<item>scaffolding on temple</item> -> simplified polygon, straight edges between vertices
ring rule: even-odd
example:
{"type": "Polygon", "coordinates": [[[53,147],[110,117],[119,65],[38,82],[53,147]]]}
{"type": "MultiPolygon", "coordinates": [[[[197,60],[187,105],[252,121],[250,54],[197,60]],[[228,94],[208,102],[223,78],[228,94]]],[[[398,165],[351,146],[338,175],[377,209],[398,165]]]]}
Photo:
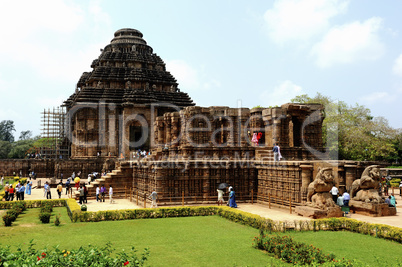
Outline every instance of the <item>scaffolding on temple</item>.
{"type": "Polygon", "coordinates": [[[38,147],[41,158],[64,159],[68,159],[70,155],[69,143],[65,135],[65,128],[66,112],[65,107],[60,106],[52,109],[45,109],[42,113],[42,124],[41,135],[42,141],[39,148],[38,147]]]}

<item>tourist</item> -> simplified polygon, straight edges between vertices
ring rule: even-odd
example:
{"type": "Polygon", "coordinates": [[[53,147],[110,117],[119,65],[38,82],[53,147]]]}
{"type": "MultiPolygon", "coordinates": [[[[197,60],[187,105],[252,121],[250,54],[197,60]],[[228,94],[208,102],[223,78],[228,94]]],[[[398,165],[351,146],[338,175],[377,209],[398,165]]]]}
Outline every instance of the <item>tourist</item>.
{"type": "Polygon", "coordinates": [[[26,189],[26,193],[27,195],[31,195],[32,184],[32,180],[30,180],[27,184],[26,189]]]}
{"type": "Polygon", "coordinates": [[[332,198],[335,204],[337,202],[338,194],[339,193],[338,189],[334,184],[332,188],[329,192],[331,193],[332,197],[332,198]]]}
{"type": "Polygon", "coordinates": [[[151,208],[157,208],[157,193],[154,188],[153,191],[149,197],[152,201],[151,208]]]}
{"type": "Polygon", "coordinates": [[[399,187],[400,191],[400,195],[402,198],[402,181],[401,181],[399,187]]]}
{"type": "Polygon", "coordinates": [[[66,189],[66,195],[67,195],[70,189],[70,183],[71,185],[70,176],[69,179],[68,177],[65,185],[66,189]]]}
{"type": "Polygon", "coordinates": [[[254,131],[253,136],[251,141],[255,147],[256,146],[258,145],[258,139],[256,131],[255,133],[254,131]]]}
{"type": "Polygon", "coordinates": [[[19,190],[19,198],[20,200],[24,200],[24,198],[25,188],[23,184],[21,184],[18,190],[19,190]]]}
{"type": "Polygon", "coordinates": [[[84,203],[87,203],[87,200],[88,190],[85,184],[85,182],[83,186],[84,190],[84,203]]]}
{"type": "Polygon", "coordinates": [[[71,176],[74,181],[75,178],[75,172],[73,172],[71,176]]]}
{"type": "Polygon", "coordinates": [[[88,182],[89,186],[92,180],[92,175],[90,174],[88,174],[88,182]]]}
{"type": "Polygon", "coordinates": [[[5,185],[4,184],[4,176],[2,176],[1,179],[1,186],[5,185]]]}
{"type": "Polygon", "coordinates": [[[223,196],[224,193],[223,190],[219,189],[217,189],[218,195],[218,206],[221,205],[223,205],[224,201],[223,196]]]}
{"type": "Polygon", "coordinates": [[[6,184],[4,188],[5,192],[5,196],[3,197],[5,197],[5,201],[8,201],[9,197],[9,189],[10,187],[7,181],[6,184]]]}
{"type": "Polygon", "coordinates": [[[278,162],[279,160],[279,146],[276,144],[274,144],[273,150],[272,150],[274,154],[274,162],[278,162]]]}
{"type": "Polygon", "coordinates": [[[10,184],[9,191],[8,201],[13,201],[14,199],[14,194],[15,190],[12,184],[10,184]]]}
{"type": "Polygon", "coordinates": [[[61,180],[63,179],[63,173],[60,174],[61,180]]]}
{"type": "Polygon", "coordinates": [[[113,190],[112,185],[110,185],[109,190],[109,198],[111,204],[113,201],[113,190]]]}
{"type": "Polygon", "coordinates": [[[230,200],[229,206],[233,208],[237,208],[237,205],[235,199],[235,192],[233,188],[232,188],[230,192],[229,198],[230,200]]]}
{"type": "Polygon", "coordinates": [[[349,206],[350,196],[348,192],[346,191],[345,191],[342,196],[343,196],[343,200],[344,206],[349,206]]]}
{"type": "Polygon", "coordinates": [[[389,181],[387,179],[384,185],[384,195],[387,196],[389,195],[388,192],[389,181]]]}
{"type": "Polygon", "coordinates": [[[105,197],[106,189],[104,185],[102,185],[100,190],[101,196],[101,201],[100,202],[102,202],[102,201],[105,202],[105,197]]]}
{"type": "Polygon", "coordinates": [[[80,196],[79,197],[79,204],[82,205],[84,201],[84,189],[82,185],[81,184],[79,191],[80,196]]]}
{"type": "Polygon", "coordinates": [[[20,182],[19,181],[15,188],[16,200],[20,200],[20,193],[19,189],[21,185],[20,186],[20,182]]]}
{"type": "Polygon", "coordinates": [[[49,184],[46,180],[44,187],[44,192],[47,199],[51,199],[51,189],[49,184]]]}
{"type": "Polygon", "coordinates": [[[62,182],[60,182],[57,186],[57,192],[60,200],[61,197],[62,191],[62,182]]]}
{"type": "Polygon", "coordinates": [[[337,199],[336,204],[341,207],[344,206],[344,197],[343,196],[339,196],[337,199]]]}
{"type": "MultiPolygon", "coordinates": [[[[231,186],[229,186],[228,189],[228,194],[230,195],[230,193],[233,187],[231,186]]],[[[230,204],[230,197],[228,199],[227,206],[231,205],[230,204]]]]}
{"type": "Polygon", "coordinates": [[[100,190],[99,185],[97,185],[96,190],[96,202],[99,202],[100,200],[99,193],[100,195],[100,190]]]}
{"type": "Polygon", "coordinates": [[[390,200],[390,204],[394,207],[396,207],[396,205],[397,203],[393,193],[392,193],[390,197],[389,196],[390,200]]]}

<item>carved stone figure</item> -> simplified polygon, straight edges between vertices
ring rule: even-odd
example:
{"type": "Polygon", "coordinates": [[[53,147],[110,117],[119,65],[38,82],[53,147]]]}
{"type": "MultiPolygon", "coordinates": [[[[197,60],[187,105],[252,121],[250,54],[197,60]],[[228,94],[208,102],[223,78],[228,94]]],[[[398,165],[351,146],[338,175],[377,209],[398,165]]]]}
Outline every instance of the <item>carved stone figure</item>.
{"type": "Polygon", "coordinates": [[[352,184],[350,195],[353,200],[367,202],[374,202],[381,203],[382,199],[378,193],[378,189],[380,178],[380,170],[378,165],[371,165],[366,168],[362,174],[361,178],[354,181],[352,184]]]}
{"type": "Polygon", "coordinates": [[[332,197],[329,192],[332,187],[334,183],[334,178],[332,174],[332,168],[323,168],[318,170],[318,172],[313,182],[309,184],[308,188],[307,201],[308,201],[307,205],[321,209],[324,209],[330,207],[336,207],[336,204],[333,202],[332,197]]]}

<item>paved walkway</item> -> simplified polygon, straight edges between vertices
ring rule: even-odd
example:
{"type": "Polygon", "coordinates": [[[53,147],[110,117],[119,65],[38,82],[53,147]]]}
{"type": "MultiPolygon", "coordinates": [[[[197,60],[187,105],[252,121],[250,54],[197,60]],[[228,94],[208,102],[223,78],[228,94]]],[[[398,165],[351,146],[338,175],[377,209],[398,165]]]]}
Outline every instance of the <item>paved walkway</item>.
{"type": "MultiPolygon", "coordinates": [[[[310,220],[309,218],[300,216],[294,213],[290,214],[289,209],[284,209],[276,207],[268,208],[268,205],[239,203],[238,209],[244,211],[259,215],[266,218],[281,221],[310,220]]],[[[397,203],[397,216],[374,217],[357,214],[351,214],[347,217],[367,222],[381,224],[385,224],[402,228],[402,199],[399,195],[399,189],[395,195],[397,203]]],[[[111,210],[128,209],[134,209],[143,208],[143,206],[137,206],[135,202],[131,202],[127,199],[115,199],[113,203],[109,203],[109,199],[107,196],[104,202],[96,202],[96,200],[88,200],[87,207],[89,211],[111,210]]],[[[32,189],[32,195],[25,195],[25,200],[45,199],[43,189],[32,189]]],[[[51,188],[51,194],[53,199],[58,197],[57,193],[55,188],[51,188]]],[[[35,188],[37,181],[41,180],[42,186],[47,179],[37,179],[33,185],[35,188]]],[[[65,188],[61,197],[65,198],[69,197],[65,193],[65,188]]]]}

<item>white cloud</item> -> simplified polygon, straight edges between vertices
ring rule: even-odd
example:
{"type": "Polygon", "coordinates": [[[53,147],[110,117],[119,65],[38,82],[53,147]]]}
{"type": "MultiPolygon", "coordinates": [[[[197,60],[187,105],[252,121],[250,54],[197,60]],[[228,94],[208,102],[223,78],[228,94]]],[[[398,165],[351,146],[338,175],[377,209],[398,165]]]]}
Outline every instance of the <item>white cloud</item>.
{"type": "Polygon", "coordinates": [[[389,103],[393,101],[395,99],[387,92],[373,92],[373,93],[362,96],[359,100],[366,105],[369,105],[375,103],[389,103]]]}
{"type": "Polygon", "coordinates": [[[393,73],[397,75],[402,76],[402,54],[400,54],[398,58],[395,61],[393,68],[393,73]]]}
{"type": "Polygon", "coordinates": [[[292,82],[288,80],[282,82],[278,85],[272,90],[265,90],[265,91],[261,93],[260,98],[263,103],[264,106],[270,106],[281,105],[290,102],[291,99],[298,95],[299,95],[303,94],[303,90],[301,86],[297,85],[292,82]]]}
{"type": "Polygon", "coordinates": [[[218,80],[207,77],[204,72],[205,68],[203,65],[199,70],[189,65],[186,61],[182,60],[171,60],[166,62],[166,68],[176,79],[179,84],[179,88],[186,92],[190,91],[203,90],[207,90],[221,87],[221,83],[218,80]]]}
{"type": "MultiPolygon", "coordinates": [[[[76,80],[80,77],[76,70],[81,67],[80,71],[89,70],[92,60],[99,55],[99,48],[103,47],[105,43],[94,48],[94,42],[101,42],[102,36],[108,35],[108,40],[111,33],[104,29],[109,29],[110,21],[107,14],[100,8],[98,1],[92,1],[81,5],[75,4],[70,1],[58,0],[18,1],[3,2],[0,11],[1,34],[7,42],[0,42],[0,55],[9,66],[16,66],[20,68],[32,68],[36,72],[44,77],[56,80],[76,80]],[[102,28],[101,34],[97,33],[95,38],[86,35],[87,40],[91,37],[91,41],[84,41],[83,34],[93,31],[102,28]],[[90,27],[91,31],[86,30],[90,27]]],[[[0,67],[8,67],[4,64],[0,63],[0,67]]]]}
{"type": "Polygon", "coordinates": [[[282,44],[289,41],[306,41],[313,36],[326,30],[329,26],[329,20],[335,16],[345,12],[348,6],[349,2],[348,0],[276,0],[272,9],[267,10],[264,15],[264,19],[268,29],[268,33],[271,39],[278,44],[282,44]]]}
{"type": "Polygon", "coordinates": [[[321,68],[329,67],[335,64],[347,64],[362,60],[375,60],[379,58],[383,55],[385,48],[379,37],[379,31],[382,25],[382,18],[374,17],[362,22],[357,21],[340,26],[334,27],[323,37],[322,41],[313,46],[311,54],[316,57],[316,64],[321,68]]]}

